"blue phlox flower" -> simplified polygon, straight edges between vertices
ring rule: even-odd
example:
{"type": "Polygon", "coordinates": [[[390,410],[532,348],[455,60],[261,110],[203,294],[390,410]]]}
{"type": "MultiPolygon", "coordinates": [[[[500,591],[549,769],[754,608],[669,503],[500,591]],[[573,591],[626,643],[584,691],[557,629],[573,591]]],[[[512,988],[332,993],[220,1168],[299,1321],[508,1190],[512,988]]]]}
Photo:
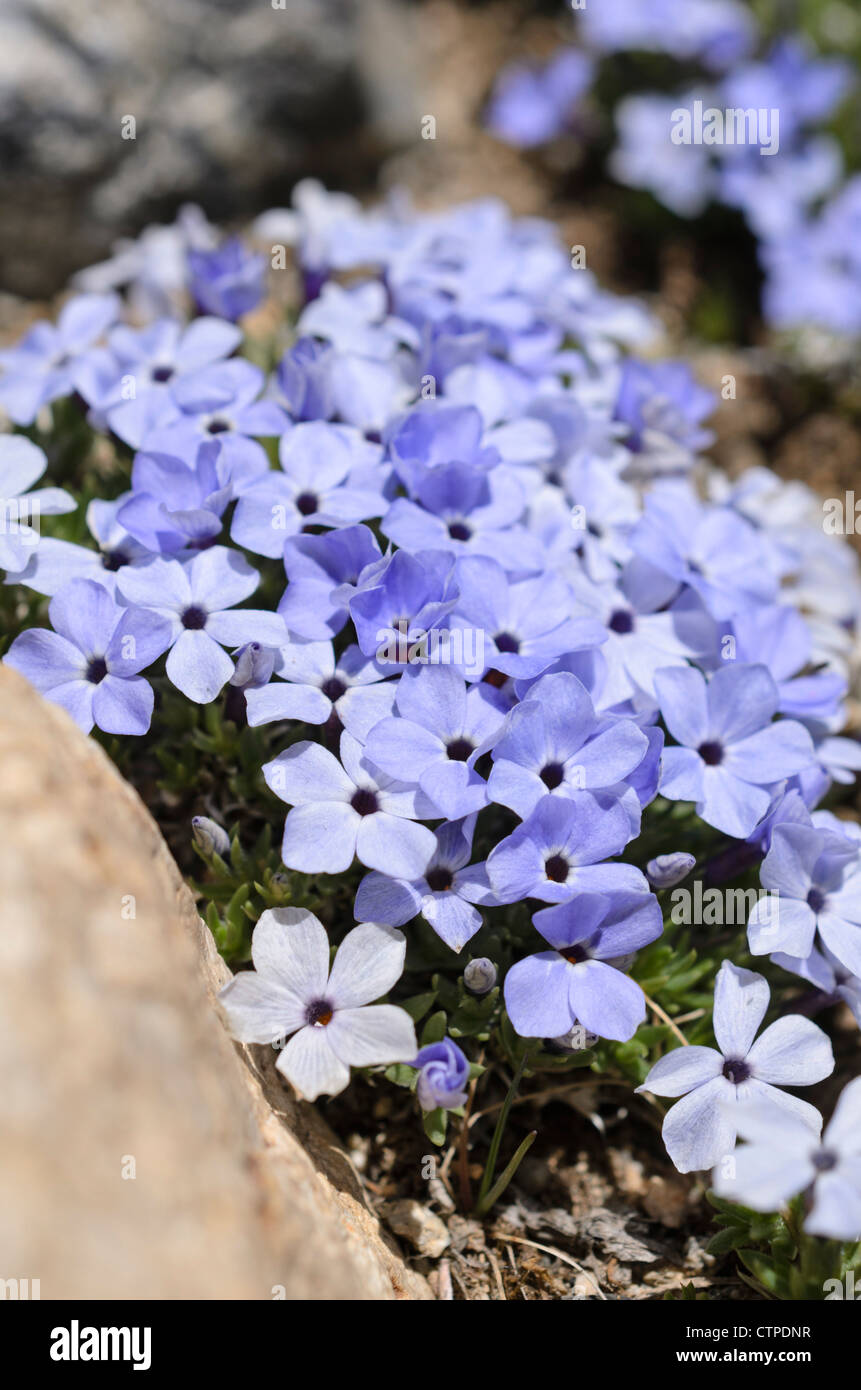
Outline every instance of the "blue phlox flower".
{"type": "Polygon", "coordinates": [[[769,986],[763,977],[724,961],[716,979],[713,1025],[719,1050],[694,1045],[673,1049],[655,1064],[639,1090],[667,1097],[681,1097],[665,1117],[662,1133],[667,1150],[678,1171],[687,1172],[714,1167],[734,1151],[740,1115],[755,1112],[765,1118],[775,1114],[776,1124],[787,1116],[806,1126],[814,1145],[821,1129],[821,1116],[813,1106],[778,1088],[812,1085],[831,1073],[835,1065],[829,1037],[808,1018],[785,1014],[756,1037],[769,1005],[769,986]]]}
{"type": "Polygon", "coordinates": [[[309,1102],[324,1094],[334,1095],[344,1090],[350,1080],[350,1067],[409,1062],[417,1053],[414,1024],[405,1010],[393,1005],[374,1003],[398,981],[404,966],[405,940],[400,932],[379,924],[363,924],[351,930],[342,941],[330,970],[329,944],[325,929],[315,916],[304,909],[286,908],[264,911],[252,934],[253,970],[239,973],[218,994],[234,1038],[245,1043],[282,1043],[275,1067],[309,1102]]]}
{"type": "Polygon", "coordinates": [[[286,866],[308,873],[339,873],[349,868],[355,857],[368,867],[411,880],[424,872],[437,845],[433,832],[418,820],[436,817],[435,809],[414,783],[400,782],[386,776],[365,758],[363,745],[346,730],[340,740],[340,760],[317,743],[303,741],[292,745],[263,767],[264,779],[275,794],[293,807],[285,822],[282,856],[286,866]]]}
{"type": "Polygon", "coordinates": [[[29,629],[15,639],[5,657],[5,663],[15,668],[49,699],[63,707],[86,734],[96,725],[107,733],[141,735],[149,729],[154,701],[152,686],[139,674],[162,654],[170,643],[170,624],[150,610],[119,605],[104,586],[87,579],[72,579],[54,595],[48,608],[52,629],[29,629]]]}
{"type": "Polygon", "coordinates": [[[391,713],[397,690],[396,684],[385,679],[385,672],[353,644],[338,658],[330,641],[309,641],[294,638],[276,655],[274,674],[280,678],[247,693],[248,723],[254,726],[285,720],[297,720],[316,725],[327,725],[330,730],[346,729],[363,743],[372,728],[391,713]]]}
{"type": "Polygon", "coordinates": [[[765,666],[732,664],[714,673],[708,681],[696,668],[669,668],[655,675],[655,689],[665,724],[678,745],[664,748],[660,791],[668,799],[694,801],[703,820],[729,835],[746,839],[771,807],[771,787],[808,767],[813,761],[813,743],[807,730],[795,720],[773,720],[779,701],[777,686],[765,666]]]}
{"type": "Polygon", "coordinates": [[[243,556],[220,545],[200,552],[186,566],[177,560],[156,556],[118,572],[117,591],[125,602],[152,610],[168,620],[170,649],[166,669],[171,682],[195,703],[209,703],[219,694],[234,672],[234,663],[223,647],[239,648],[254,640],[279,649],[288,638],[282,617],[269,611],[234,607],[249,597],[259,585],[259,575],[243,556]]]}
{"type": "Polygon", "coordinates": [[[379,921],[399,927],[420,914],[452,951],[459,952],[480,929],[483,919],[478,907],[496,907],[500,904],[490,888],[485,863],[470,864],[474,816],[442,825],[436,831],[436,847],[421,877],[410,879],[391,877],[386,873],[372,872],[363,879],[356,894],[355,911],[356,919],[379,921]]]}
{"type": "Polygon", "coordinates": [[[638,949],[659,937],[664,929],[660,909],[654,895],[622,891],[603,894],[584,892],[572,900],[537,912],[532,921],[551,948],[516,963],[507,973],[504,988],[506,1008],[515,1030],[524,1036],[555,1038],[568,1033],[579,1024],[586,1032],[623,1041],[631,1038],[645,1017],[645,1000],[640,987],[620,968],[638,949]]]}
{"type": "Polygon", "coordinates": [[[502,728],[506,707],[494,689],[479,685],[467,687],[461,674],[451,665],[412,666],[401,676],[395,697],[396,717],[384,718],[367,732],[366,749],[368,759],[389,775],[404,781],[415,780],[442,816],[454,821],[477,811],[487,804],[490,789],[474,768],[478,758],[491,749],[502,728]]]}

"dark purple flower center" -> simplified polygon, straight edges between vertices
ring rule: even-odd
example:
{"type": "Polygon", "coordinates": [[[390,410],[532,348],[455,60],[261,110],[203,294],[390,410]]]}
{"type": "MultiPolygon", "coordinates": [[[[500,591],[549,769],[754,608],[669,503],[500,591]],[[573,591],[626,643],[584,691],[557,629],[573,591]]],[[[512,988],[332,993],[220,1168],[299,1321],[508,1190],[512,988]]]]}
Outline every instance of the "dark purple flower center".
{"type": "Polygon", "coordinates": [[[440,864],[427,870],[426,881],[431,892],[440,892],[450,890],[453,884],[453,872],[447,867],[440,864]]]}
{"type": "Polygon", "coordinates": [[[313,1026],[327,1026],[331,1021],[335,1012],[332,1005],[327,999],[317,999],[308,1004],[305,1012],[306,1024],[313,1026]]]}
{"type": "Polygon", "coordinates": [[[299,495],[296,499],[296,506],[298,510],[302,515],[307,516],[312,514],[317,511],[319,506],[318,499],[315,495],[309,492],[306,492],[299,495]]]}
{"type": "Polygon", "coordinates": [[[89,662],[86,673],[86,680],[94,684],[100,683],[108,674],[108,669],[104,657],[95,657],[89,662]]]}
{"type": "Polygon", "coordinates": [[[735,1085],[739,1085],[746,1081],[751,1075],[751,1069],[745,1059],[726,1059],[723,1068],[723,1076],[735,1085]]]}
{"type": "Polygon", "coordinates": [[[468,760],[474,750],[473,744],[466,737],[459,737],[452,740],[447,746],[447,755],[450,760],[464,762],[468,760]]]}
{"type": "Polygon", "coordinates": [[[518,654],[520,647],[520,643],[518,638],[511,634],[506,632],[501,632],[494,637],[494,641],[498,651],[506,653],[518,654]]]}
{"type": "Polygon", "coordinates": [[[825,896],[820,889],[812,887],[808,893],[806,901],[808,905],[815,914],[821,913],[825,905],[825,896]]]}
{"type": "Polygon", "coordinates": [[[346,691],[347,687],[343,681],[337,676],[328,677],[321,688],[324,695],[333,702],[337,701],[346,691]]]}
{"type": "Polygon", "coordinates": [[[838,1156],[827,1150],[820,1150],[812,1154],[811,1159],[812,1165],[818,1173],[830,1171],[836,1167],[838,1162],[838,1156]]]}
{"type": "Polygon", "coordinates": [[[165,383],[171,380],[174,374],[174,368],[167,365],[163,365],[154,367],[152,374],[152,381],[159,383],[165,383]]]}
{"type": "Polygon", "coordinates": [[[608,627],[614,632],[618,634],[628,634],[633,631],[634,625],[634,620],[633,615],[630,611],[621,609],[613,612],[610,617],[608,623],[608,627]]]}
{"type": "Polygon", "coordinates": [[[182,615],[181,621],[186,629],[195,630],[200,630],[204,628],[206,624],[208,615],[202,608],[195,606],[190,606],[182,615]]]}
{"type": "Polygon", "coordinates": [[[720,764],[723,758],[724,750],[721,744],[717,741],[711,740],[707,740],[700,745],[697,751],[702,759],[707,765],[712,766],[720,764]]]}
{"type": "Polygon", "coordinates": [[[495,688],[501,689],[506,683],[509,678],[506,674],[494,668],[487,672],[483,679],[484,682],[495,688]]]}
{"type": "Polygon", "coordinates": [[[462,521],[449,523],[448,529],[448,533],[451,538],[458,541],[467,542],[471,537],[472,533],[469,527],[462,521]]]}
{"type": "Polygon", "coordinates": [[[539,774],[542,781],[547,788],[551,791],[560,786],[564,779],[564,768],[559,762],[554,762],[546,765],[539,774]]]}
{"type": "Polygon", "coordinates": [[[566,882],[570,869],[569,863],[565,857],[560,854],[555,854],[548,857],[544,865],[546,877],[551,881],[561,883],[566,882]]]}
{"type": "Polygon", "coordinates": [[[589,954],[582,944],[577,943],[561,949],[557,952],[568,962],[575,965],[589,959],[589,954]]]}
{"type": "Polygon", "coordinates": [[[350,803],[360,816],[367,816],[375,813],[380,809],[376,793],[369,789],[358,789],[354,794],[350,803]]]}
{"type": "Polygon", "coordinates": [[[211,435],[216,435],[231,431],[232,427],[230,421],[220,417],[215,417],[209,423],[207,427],[207,432],[211,435]]]}
{"type": "Polygon", "coordinates": [[[102,565],[104,569],[110,572],[116,572],[125,565],[129,563],[129,557],[120,549],[103,552],[102,559],[102,565]]]}

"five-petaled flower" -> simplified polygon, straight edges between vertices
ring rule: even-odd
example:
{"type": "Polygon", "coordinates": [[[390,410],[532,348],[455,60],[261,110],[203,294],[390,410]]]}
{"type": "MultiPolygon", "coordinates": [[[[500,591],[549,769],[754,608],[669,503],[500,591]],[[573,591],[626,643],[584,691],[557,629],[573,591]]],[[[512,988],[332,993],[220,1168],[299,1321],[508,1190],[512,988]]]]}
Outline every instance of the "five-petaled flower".
{"type": "Polygon", "coordinates": [[[411,1061],[417,1052],[414,1024],[405,1010],[393,1005],[374,1003],[396,983],[403,969],[406,940],[396,929],[376,924],[359,924],[343,938],[330,971],[328,935],[318,919],[305,909],[285,908],[264,911],[252,934],[253,971],[239,973],[218,995],[236,1040],[246,1043],[274,1043],[289,1039],[279,1052],[276,1067],[305,1099],[314,1100],[321,1094],[336,1095],[348,1085],[351,1068],[411,1061]]]}

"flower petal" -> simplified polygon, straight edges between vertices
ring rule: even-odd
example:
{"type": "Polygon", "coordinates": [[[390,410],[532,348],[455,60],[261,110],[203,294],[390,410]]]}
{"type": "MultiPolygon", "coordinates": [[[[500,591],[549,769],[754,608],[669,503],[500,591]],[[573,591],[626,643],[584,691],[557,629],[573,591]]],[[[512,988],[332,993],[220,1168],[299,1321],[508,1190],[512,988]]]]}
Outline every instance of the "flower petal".
{"type": "Polygon", "coordinates": [[[569,994],[571,965],[554,951],[535,954],[517,963],[509,969],[504,982],[505,1003],[512,1025],[522,1037],[558,1037],[568,1032],[576,1021],[571,1007],[569,994]]]}
{"type": "Polygon", "coordinates": [[[369,868],[389,873],[394,877],[412,880],[422,876],[438,844],[433,832],[424,825],[382,812],[361,817],[357,835],[356,850],[358,859],[369,868]]]}
{"type": "Polygon", "coordinates": [[[740,968],[725,959],[718,974],[715,986],[713,1025],[716,1039],[724,1057],[740,1060],[746,1057],[767,1010],[770,997],[769,985],[762,976],[740,968]]]}
{"type": "Polygon", "coordinates": [[[725,1102],[732,1100],[733,1086],[723,1076],[719,1076],[685,1094],[670,1110],[663,1123],[662,1132],[667,1152],[678,1170],[684,1173],[712,1168],[734,1149],[736,1133],[731,1106],[725,1102]]]}
{"type": "Polygon", "coordinates": [[[219,993],[218,998],[228,1020],[232,1036],[238,1041],[245,1043],[270,1043],[286,1036],[303,1026],[305,1019],[304,1005],[296,996],[273,982],[252,971],[243,971],[232,979],[219,993]]]}
{"type": "Polygon", "coordinates": [[[345,936],[338,950],[330,975],[327,995],[338,1010],[353,1009],[372,1002],[388,992],[401,976],[404,966],[406,943],[404,935],[393,927],[375,923],[365,923],[354,928],[345,936]]]}
{"type": "Polygon", "coordinates": [[[778,1019],[765,1030],[748,1051],[747,1060],[757,1078],[770,1084],[796,1086],[811,1085],[821,1080],[834,1070],[834,1059],[831,1044],[826,1034],[811,1020],[798,1015],[790,1015],[778,1019]]]}
{"type": "Polygon", "coordinates": [[[716,1050],[701,1046],[691,1045],[677,1047],[663,1057],[653,1066],[642,1085],[636,1089],[639,1093],[646,1091],[656,1095],[674,1097],[682,1095],[694,1088],[700,1086],[721,1075],[724,1058],[716,1050]]]}
{"type": "Polygon", "coordinates": [[[361,819],[348,804],[335,802],[310,802],[293,807],[286,819],[282,844],[282,859],[287,867],[309,873],[341,873],[350,867],[356,852],[356,838],[361,819]]]}
{"type": "Polygon", "coordinates": [[[329,973],[329,944],[326,931],[315,915],[305,909],[289,907],[265,910],[252,933],[252,958],[256,971],[263,977],[267,977],[306,1003],[327,994],[327,984],[329,973]]]}
{"type": "Polygon", "coordinates": [[[232,675],[234,668],[233,663],[221,646],[202,629],[184,629],[169,653],[166,664],[166,673],[174,685],[194,703],[205,704],[215,699],[232,675]]]}
{"type": "Polygon", "coordinates": [[[302,741],[290,746],[262,768],[267,785],[282,800],[294,806],[314,802],[349,802],[357,789],[334,754],[317,743],[302,741]]]}
{"type": "Polygon", "coordinates": [[[326,1029],[332,1049],[343,1061],[352,1065],[363,1066],[410,1061],[416,1054],[418,1047],[413,1021],[405,1010],[392,1005],[373,1005],[364,1007],[339,1009],[326,1029]]]}
{"type": "Polygon", "coordinates": [[[345,1089],[350,1079],[349,1067],[338,1057],[332,1047],[328,1036],[329,1028],[320,1026],[306,1026],[297,1031],[277,1057],[276,1067],[294,1087],[301,1097],[311,1102],[321,1094],[336,1095],[345,1089]]]}

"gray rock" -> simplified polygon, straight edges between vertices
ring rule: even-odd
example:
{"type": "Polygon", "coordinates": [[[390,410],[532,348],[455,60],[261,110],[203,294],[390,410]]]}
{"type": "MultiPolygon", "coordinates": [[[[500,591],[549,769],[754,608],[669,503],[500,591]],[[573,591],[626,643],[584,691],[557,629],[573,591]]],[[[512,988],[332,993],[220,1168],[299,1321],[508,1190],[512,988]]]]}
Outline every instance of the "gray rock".
{"type": "Polygon", "coordinates": [[[0,287],[27,296],[49,295],[62,287],[72,271],[102,257],[117,235],[134,233],[150,220],[171,220],[179,204],[197,200],[216,220],[246,220],[263,207],[285,202],[295,178],[310,174],[336,184],[360,189],[385,155],[416,136],[420,124],[413,62],[421,46],[410,41],[412,18],[404,0],[146,0],[8,0],[0,12],[0,156],[4,172],[4,206],[0,226],[0,287]]]}

